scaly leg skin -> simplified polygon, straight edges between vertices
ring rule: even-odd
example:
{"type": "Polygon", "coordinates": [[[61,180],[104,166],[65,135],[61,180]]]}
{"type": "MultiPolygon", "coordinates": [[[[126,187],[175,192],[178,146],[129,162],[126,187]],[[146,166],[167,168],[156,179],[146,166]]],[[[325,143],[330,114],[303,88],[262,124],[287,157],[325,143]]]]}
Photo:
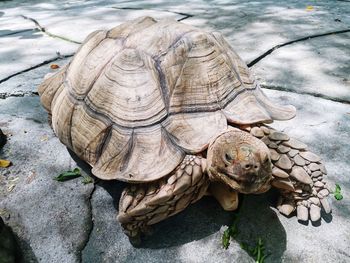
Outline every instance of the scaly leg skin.
{"type": "Polygon", "coordinates": [[[157,181],[151,183],[137,184],[131,185],[124,189],[119,204],[119,213],[117,217],[123,228],[125,234],[129,237],[131,244],[138,245],[141,241],[141,233],[147,234],[151,225],[159,222],[184,210],[188,205],[197,201],[206,193],[209,183],[208,175],[205,172],[205,166],[206,160],[198,156],[187,155],[179,166],[169,175],[157,181]]]}
{"type": "Polygon", "coordinates": [[[262,125],[249,128],[244,128],[256,137],[260,139],[267,145],[270,150],[271,156],[271,160],[273,165],[272,174],[274,177],[272,185],[280,190],[281,196],[277,206],[278,210],[284,215],[289,216],[293,211],[297,210],[297,217],[299,221],[307,222],[310,218],[312,222],[316,222],[320,220],[321,216],[321,205],[326,213],[331,213],[331,208],[327,199],[330,190],[324,179],[327,172],[319,156],[307,150],[307,146],[303,143],[295,139],[291,138],[285,133],[279,132],[268,126],[262,125]]]}

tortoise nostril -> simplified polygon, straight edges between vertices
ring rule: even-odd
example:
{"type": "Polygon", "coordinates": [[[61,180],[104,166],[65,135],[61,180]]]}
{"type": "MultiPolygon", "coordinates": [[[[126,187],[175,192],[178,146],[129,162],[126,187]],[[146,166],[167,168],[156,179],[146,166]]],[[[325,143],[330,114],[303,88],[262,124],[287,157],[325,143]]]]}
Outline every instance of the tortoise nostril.
{"type": "Polygon", "coordinates": [[[251,168],[251,165],[249,164],[247,164],[243,167],[248,170],[249,169],[251,168]]]}
{"type": "Polygon", "coordinates": [[[258,165],[255,165],[254,168],[257,169],[258,169],[258,165]]]}

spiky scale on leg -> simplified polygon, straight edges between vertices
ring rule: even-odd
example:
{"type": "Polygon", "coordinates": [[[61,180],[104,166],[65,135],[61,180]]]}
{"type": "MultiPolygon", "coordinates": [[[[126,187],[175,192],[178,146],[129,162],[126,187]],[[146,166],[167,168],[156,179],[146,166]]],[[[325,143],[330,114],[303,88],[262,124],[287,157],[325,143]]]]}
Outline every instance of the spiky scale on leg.
{"type": "Polygon", "coordinates": [[[297,216],[299,221],[306,221],[310,218],[314,222],[320,220],[320,211],[322,206],[326,213],[330,213],[331,209],[326,197],[329,195],[328,187],[324,182],[324,177],[327,173],[320,157],[308,150],[305,144],[289,136],[282,132],[278,132],[268,126],[262,125],[257,127],[251,135],[258,134],[260,139],[270,148],[273,167],[272,172],[274,179],[271,184],[280,190],[282,196],[280,202],[277,207],[281,213],[288,216],[295,210],[297,210],[297,216]],[[265,136],[260,136],[262,131],[265,136]]]}
{"type": "Polygon", "coordinates": [[[205,160],[200,157],[196,156],[187,155],[179,166],[169,175],[157,181],[150,183],[132,185],[124,189],[119,204],[119,213],[117,217],[121,224],[125,232],[129,237],[131,242],[137,245],[140,240],[140,234],[149,232],[149,226],[159,222],[185,209],[190,204],[200,199],[206,193],[209,183],[208,176],[204,173],[205,167],[205,160]]]}

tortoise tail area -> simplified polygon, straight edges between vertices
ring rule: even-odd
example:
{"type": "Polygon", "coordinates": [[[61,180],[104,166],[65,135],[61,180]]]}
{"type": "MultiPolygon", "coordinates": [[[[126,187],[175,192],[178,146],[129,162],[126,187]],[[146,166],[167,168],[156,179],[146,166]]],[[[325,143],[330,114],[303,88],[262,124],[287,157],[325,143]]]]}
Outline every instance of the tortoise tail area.
{"type": "Polygon", "coordinates": [[[59,71],[51,75],[47,74],[45,77],[44,81],[40,84],[38,88],[38,92],[40,96],[41,103],[50,116],[51,112],[51,105],[53,105],[53,102],[63,89],[63,86],[67,65],[63,67],[62,67],[59,71]]]}

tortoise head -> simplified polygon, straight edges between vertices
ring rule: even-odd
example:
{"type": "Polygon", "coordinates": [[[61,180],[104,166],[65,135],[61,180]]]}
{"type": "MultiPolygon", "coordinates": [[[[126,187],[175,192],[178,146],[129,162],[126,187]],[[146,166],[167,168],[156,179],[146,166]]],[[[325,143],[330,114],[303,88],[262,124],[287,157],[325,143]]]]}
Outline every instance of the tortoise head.
{"type": "Polygon", "coordinates": [[[259,193],[266,192],[270,187],[270,182],[272,178],[270,154],[269,150],[263,142],[246,132],[236,129],[231,129],[221,134],[210,143],[207,156],[207,169],[210,179],[214,181],[220,181],[228,185],[235,190],[242,193],[259,193]]]}

